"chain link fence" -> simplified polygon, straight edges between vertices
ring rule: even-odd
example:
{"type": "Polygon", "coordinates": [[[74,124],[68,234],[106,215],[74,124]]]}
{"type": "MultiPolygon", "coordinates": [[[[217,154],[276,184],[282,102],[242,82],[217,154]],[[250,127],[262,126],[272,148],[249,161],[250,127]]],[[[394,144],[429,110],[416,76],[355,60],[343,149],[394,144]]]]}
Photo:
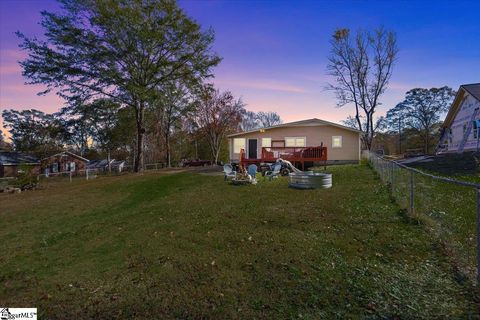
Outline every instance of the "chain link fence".
{"type": "MultiPolygon", "coordinates": [[[[97,178],[99,176],[112,176],[125,174],[129,172],[133,172],[133,166],[129,165],[124,165],[121,170],[113,169],[110,172],[107,168],[101,169],[96,168],[92,169],[77,170],[73,172],[68,171],[44,174],[37,175],[37,182],[56,182],[82,180],[89,180],[97,178]]],[[[162,169],[167,167],[165,163],[154,163],[150,164],[144,164],[144,171],[149,171],[162,169]]]]}
{"type": "Polygon", "coordinates": [[[410,217],[426,225],[443,246],[455,268],[458,276],[480,284],[480,184],[456,180],[444,177],[432,175],[404,165],[398,162],[381,157],[371,152],[364,152],[362,157],[366,158],[375,171],[379,174],[380,178],[389,188],[393,197],[402,208],[407,210],[410,217]]]}

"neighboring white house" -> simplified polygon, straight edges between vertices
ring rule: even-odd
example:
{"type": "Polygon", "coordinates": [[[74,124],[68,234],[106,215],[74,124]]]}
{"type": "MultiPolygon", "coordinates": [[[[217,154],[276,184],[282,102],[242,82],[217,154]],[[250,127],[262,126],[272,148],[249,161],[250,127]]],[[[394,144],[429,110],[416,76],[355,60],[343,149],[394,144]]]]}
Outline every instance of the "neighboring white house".
{"type": "Polygon", "coordinates": [[[480,83],[461,85],[459,89],[442,126],[442,132],[437,151],[439,153],[473,151],[480,147],[480,83]]]}

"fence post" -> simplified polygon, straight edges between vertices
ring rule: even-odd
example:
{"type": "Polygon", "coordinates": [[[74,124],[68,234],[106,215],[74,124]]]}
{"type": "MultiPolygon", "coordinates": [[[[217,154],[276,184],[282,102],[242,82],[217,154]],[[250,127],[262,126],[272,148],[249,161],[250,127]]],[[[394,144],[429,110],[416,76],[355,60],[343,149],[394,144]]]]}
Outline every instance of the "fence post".
{"type": "Polygon", "coordinates": [[[87,181],[89,177],[88,176],[88,169],[86,169],[86,179],[87,181]]]}
{"type": "Polygon", "coordinates": [[[414,172],[412,171],[410,171],[410,213],[413,217],[414,211],[414,172]]]}
{"type": "Polygon", "coordinates": [[[72,182],[72,171],[70,171],[69,176],[70,182],[72,182]]]}
{"type": "Polygon", "coordinates": [[[477,285],[480,285],[480,188],[476,188],[477,196],[477,205],[476,226],[476,231],[477,235],[476,240],[476,259],[477,279],[477,285]]]}

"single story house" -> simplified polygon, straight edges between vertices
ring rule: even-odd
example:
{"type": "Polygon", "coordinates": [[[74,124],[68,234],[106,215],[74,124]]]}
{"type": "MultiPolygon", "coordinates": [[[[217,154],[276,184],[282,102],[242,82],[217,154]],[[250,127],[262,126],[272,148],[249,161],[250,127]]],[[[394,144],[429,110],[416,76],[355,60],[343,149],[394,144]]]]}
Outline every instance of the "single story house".
{"type": "Polygon", "coordinates": [[[229,154],[231,162],[239,162],[241,158],[262,160],[262,155],[269,154],[274,154],[281,157],[283,150],[293,150],[297,153],[304,151],[312,153],[313,148],[322,147],[327,149],[327,163],[357,163],[360,161],[361,145],[361,136],[362,132],[356,129],[319,119],[314,118],[249,131],[232,134],[227,136],[229,145],[229,154]]]}
{"type": "Polygon", "coordinates": [[[31,173],[37,176],[40,172],[40,160],[33,156],[25,153],[19,152],[0,152],[0,178],[15,177],[20,173],[24,165],[32,169],[31,173]]]}
{"type": "Polygon", "coordinates": [[[443,124],[441,130],[441,137],[437,149],[437,153],[453,153],[451,152],[461,153],[465,151],[475,151],[480,145],[480,83],[461,85],[451,106],[443,124]]]}
{"type": "Polygon", "coordinates": [[[41,164],[42,172],[47,175],[52,174],[62,173],[69,172],[76,174],[84,173],[88,166],[89,160],[73,153],[68,151],[66,151],[50,156],[46,158],[42,159],[41,164]]]}

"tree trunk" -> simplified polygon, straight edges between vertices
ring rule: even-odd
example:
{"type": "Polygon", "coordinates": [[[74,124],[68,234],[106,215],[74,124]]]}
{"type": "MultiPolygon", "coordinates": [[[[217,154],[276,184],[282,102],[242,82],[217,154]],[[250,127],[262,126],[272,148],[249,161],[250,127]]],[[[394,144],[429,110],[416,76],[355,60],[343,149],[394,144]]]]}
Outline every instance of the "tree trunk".
{"type": "Polygon", "coordinates": [[[137,151],[136,155],[134,171],[137,172],[143,171],[143,167],[144,147],[143,143],[144,139],[144,135],[145,131],[143,127],[143,106],[142,104],[137,108],[136,112],[136,116],[137,138],[137,151]]]}
{"type": "Polygon", "coordinates": [[[111,173],[111,158],[110,149],[108,149],[107,154],[108,170],[109,173],[111,173]]]}
{"type": "Polygon", "coordinates": [[[171,168],[171,157],[170,146],[170,142],[169,133],[167,132],[165,136],[166,152],[166,161],[167,167],[171,168]]]}
{"type": "Polygon", "coordinates": [[[220,150],[220,147],[219,147],[216,152],[215,155],[215,157],[213,165],[216,165],[218,163],[218,159],[220,150]]]}
{"type": "Polygon", "coordinates": [[[428,131],[425,131],[425,145],[424,147],[425,155],[427,155],[429,150],[429,135],[428,131]]]}

